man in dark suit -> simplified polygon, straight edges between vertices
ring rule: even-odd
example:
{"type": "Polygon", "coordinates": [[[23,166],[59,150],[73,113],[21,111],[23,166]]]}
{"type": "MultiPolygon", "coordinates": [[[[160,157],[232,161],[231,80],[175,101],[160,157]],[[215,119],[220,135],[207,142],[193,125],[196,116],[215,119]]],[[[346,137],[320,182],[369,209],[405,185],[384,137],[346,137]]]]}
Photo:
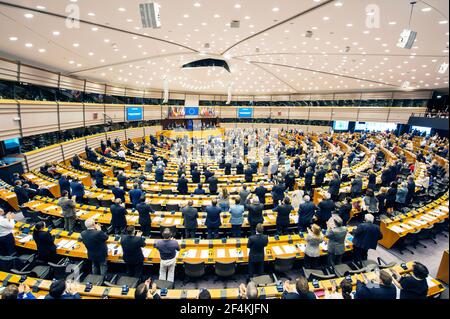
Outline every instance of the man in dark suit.
{"type": "Polygon", "coordinates": [[[22,182],[20,180],[16,180],[15,182],[14,191],[18,200],[18,204],[21,205],[29,201],[29,195],[25,188],[22,186],[22,182]]]}
{"type": "Polygon", "coordinates": [[[263,225],[260,223],[256,225],[256,234],[249,237],[247,247],[250,251],[249,252],[249,261],[248,265],[249,269],[249,279],[253,278],[255,275],[259,275],[263,274],[264,270],[264,266],[265,248],[268,244],[268,236],[263,234],[264,230],[263,225]]]}
{"type": "Polygon", "coordinates": [[[229,162],[227,162],[223,165],[225,166],[224,169],[224,174],[227,175],[231,175],[231,170],[232,164],[229,162]]]}
{"type": "Polygon", "coordinates": [[[239,162],[236,167],[236,173],[237,175],[241,175],[244,174],[244,166],[242,162],[239,162]]]}
{"type": "Polygon", "coordinates": [[[194,191],[194,194],[197,195],[204,195],[206,193],[201,183],[199,183],[197,187],[194,191]]]}
{"type": "Polygon", "coordinates": [[[112,214],[111,221],[111,225],[113,229],[115,234],[122,234],[127,226],[127,222],[126,217],[127,211],[122,202],[120,199],[115,199],[114,203],[110,206],[111,216],[112,214]]]}
{"type": "Polygon", "coordinates": [[[112,194],[114,195],[115,199],[121,199],[122,202],[125,203],[125,192],[120,186],[119,182],[115,182],[114,185],[114,187],[112,189],[112,194]]]}
{"type": "Polygon", "coordinates": [[[155,181],[158,182],[164,182],[164,168],[162,166],[158,166],[155,171],[155,181]]]}
{"type": "Polygon", "coordinates": [[[383,238],[383,236],[378,225],[373,224],[374,216],[370,214],[365,214],[365,222],[357,226],[357,227],[353,232],[353,245],[354,255],[356,260],[367,260],[368,250],[377,248],[378,241],[383,238]]]}
{"type": "Polygon", "coordinates": [[[247,166],[244,172],[245,178],[245,182],[247,183],[251,183],[253,180],[253,171],[250,166],[247,166]]]}
{"type": "Polygon", "coordinates": [[[264,205],[265,205],[266,201],[266,197],[267,189],[264,185],[264,181],[261,181],[259,186],[256,189],[255,187],[254,193],[258,198],[260,203],[264,205]]]}
{"type": "Polygon", "coordinates": [[[63,174],[61,177],[58,182],[59,183],[61,194],[63,191],[67,191],[69,195],[70,198],[71,196],[71,189],[69,180],[67,179],[67,175],[63,174]]]}
{"type": "Polygon", "coordinates": [[[217,194],[218,186],[218,180],[215,176],[214,174],[206,180],[209,185],[209,190],[210,194],[215,195],[217,194]]]}
{"type": "Polygon", "coordinates": [[[127,179],[123,172],[121,171],[120,171],[117,176],[117,180],[124,191],[128,190],[127,189],[127,179]]]}
{"type": "Polygon", "coordinates": [[[310,201],[310,197],[311,196],[307,195],[303,197],[305,202],[299,206],[298,216],[298,232],[302,232],[306,231],[308,227],[312,224],[314,215],[315,217],[316,207],[313,202],[310,201]]]}
{"type": "Polygon", "coordinates": [[[272,188],[272,192],[271,192],[273,200],[274,206],[275,207],[283,200],[285,195],[284,193],[285,187],[284,189],[284,184],[280,183],[278,180],[274,180],[275,184],[272,188]]]}
{"type": "Polygon", "coordinates": [[[277,234],[280,235],[284,235],[287,233],[287,229],[290,224],[290,214],[294,209],[292,205],[291,206],[291,201],[289,197],[285,197],[282,204],[273,209],[273,211],[277,212],[276,224],[277,230],[277,234]]]}
{"type": "Polygon", "coordinates": [[[253,197],[250,202],[250,205],[247,206],[248,212],[248,221],[250,225],[250,231],[253,236],[256,232],[256,226],[261,223],[261,225],[264,221],[263,214],[264,205],[262,205],[257,197],[253,197]]]}
{"type": "Polygon", "coordinates": [[[143,196],[143,192],[142,191],[139,187],[139,184],[135,183],[133,186],[133,190],[129,191],[129,193],[130,201],[133,207],[137,207],[136,206],[139,202],[141,197],[143,196]]]}
{"type": "Polygon", "coordinates": [[[185,232],[185,238],[195,238],[198,225],[197,221],[198,215],[198,211],[197,209],[193,207],[193,201],[189,199],[187,206],[182,209],[182,214],[184,222],[185,232]]]}
{"type": "Polygon", "coordinates": [[[177,183],[177,188],[178,192],[180,195],[184,195],[188,194],[188,180],[186,179],[185,174],[182,174],[178,180],[177,183]]]}
{"type": "Polygon", "coordinates": [[[312,185],[314,173],[311,167],[309,166],[306,170],[304,180],[305,193],[309,193],[312,189],[312,185]]]}
{"type": "Polygon", "coordinates": [[[104,175],[101,170],[102,169],[97,169],[94,174],[94,176],[96,187],[100,188],[104,188],[104,182],[103,184],[104,175]]]}
{"type": "Polygon", "coordinates": [[[126,265],[127,271],[127,275],[133,277],[139,278],[142,276],[144,256],[143,257],[142,247],[146,247],[145,238],[143,237],[134,236],[135,232],[135,228],[132,226],[128,226],[126,230],[126,235],[121,238],[121,246],[123,250],[123,259],[126,265]]]}
{"type": "Polygon", "coordinates": [[[316,215],[317,219],[317,223],[322,229],[326,229],[327,227],[327,223],[335,209],[335,204],[333,200],[331,200],[331,196],[328,192],[324,194],[324,198],[318,205],[318,211],[316,215]]]}
{"type": "Polygon", "coordinates": [[[201,178],[201,174],[199,170],[198,169],[194,169],[191,173],[192,182],[198,184],[200,183],[201,178]]]}
{"type": "Polygon", "coordinates": [[[316,187],[322,187],[326,174],[325,168],[324,170],[322,166],[319,166],[318,170],[316,171],[315,178],[315,183],[316,187]]]}
{"type": "Polygon", "coordinates": [[[143,236],[150,237],[151,235],[151,214],[155,212],[153,208],[148,204],[147,205],[145,196],[140,197],[140,201],[136,206],[136,210],[138,211],[139,215],[139,220],[138,220],[143,236]]]}
{"type": "Polygon", "coordinates": [[[381,300],[392,299],[396,299],[397,290],[393,282],[392,276],[384,270],[379,271],[379,278],[376,279],[376,283],[371,281],[366,283],[359,281],[358,279],[356,288],[355,299],[374,299],[381,300]]]}
{"type": "Polygon", "coordinates": [[[339,197],[340,188],[341,180],[337,172],[335,172],[334,174],[333,172],[333,177],[331,181],[329,182],[329,186],[328,193],[331,195],[331,199],[334,201],[338,201],[339,197]]]}
{"type": "Polygon", "coordinates": [[[207,207],[206,208],[206,212],[207,216],[206,218],[205,225],[207,228],[208,236],[207,234],[208,239],[215,239],[219,237],[219,229],[221,225],[221,220],[220,216],[221,210],[222,209],[217,206],[217,201],[216,199],[212,199],[212,205],[207,207]]]}
{"type": "Polygon", "coordinates": [[[101,226],[95,223],[94,219],[89,218],[85,221],[85,225],[87,229],[81,232],[81,239],[87,250],[88,256],[88,260],[90,260],[92,264],[92,273],[95,275],[99,275],[106,276],[107,272],[107,259],[108,251],[106,243],[109,237],[101,230],[101,226]]]}
{"type": "Polygon", "coordinates": [[[73,179],[70,183],[72,196],[75,196],[76,200],[77,203],[82,204],[83,204],[83,197],[85,193],[84,186],[83,184],[76,179],[73,179]]]}
{"type": "Polygon", "coordinates": [[[286,175],[285,176],[285,184],[286,188],[292,191],[294,190],[295,182],[295,174],[291,167],[289,169],[286,175]]]}

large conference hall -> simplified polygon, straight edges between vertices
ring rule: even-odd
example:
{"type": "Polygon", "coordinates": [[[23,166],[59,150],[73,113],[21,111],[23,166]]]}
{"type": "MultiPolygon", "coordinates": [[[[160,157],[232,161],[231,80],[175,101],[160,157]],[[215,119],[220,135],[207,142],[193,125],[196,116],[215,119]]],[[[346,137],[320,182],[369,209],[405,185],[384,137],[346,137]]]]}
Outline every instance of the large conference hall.
{"type": "Polygon", "coordinates": [[[222,314],[273,317],[286,309],[301,309],[285,299],[300,299],[313,304],[327,303],[357,305],[362,300],[419,299],[428,304],[448,301],[449,235],[449,48],[449,0],[0,0],[0,304],[47,304],[57,299],[88,300],[90,304],[115,299],[137,304],[146,299],[167,312],[212,317],[222,314]],[[215,299],[211,307],[197,307],[204,299],[215,299]],[[166,305],[184,300],[186,307],[178,308],[166,305]],[[280,310],[266,308],[274,299],[280,310]]]}

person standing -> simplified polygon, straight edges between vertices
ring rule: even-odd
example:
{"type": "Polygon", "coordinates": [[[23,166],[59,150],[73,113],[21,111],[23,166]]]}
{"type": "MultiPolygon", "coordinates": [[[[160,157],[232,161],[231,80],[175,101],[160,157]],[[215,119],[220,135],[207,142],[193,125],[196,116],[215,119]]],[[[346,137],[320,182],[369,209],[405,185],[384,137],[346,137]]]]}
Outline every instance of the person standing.
{"type": "Polygon", "coordinates": [[[264,230],[263,225],[260,223],[256,225],[256,234],[249,237],[247,247],[250,250],[249,255],[248,272],[249,270],[249,279],[253,278],[255,275],[259,275],[263,274],[264,270],[265,249],[268,244],[268,236],[263,234],[264,230]]]}
{"type": "Polygon", "coordinates": [[[304,260],[305,267],[309,269],[315,269],[318,267],[320,255],[320,245],[323,240],[323,235],[320,226],[313,224],[312,227],[307,229],[308,233],[306,237],[306,246],[304,260]]]}
{"type": "Polygon", "coordinates": [[[290,215],[293,210],[294,212],[294,209],[292,205],[291,206],[291,201],[289,197],[285,197],[282,204],[274,208],[273,211],[277,212],[276,224],[277,230],[277,234],[280,235],[285,235],[287,234],[287,230],[290,224],[290,215]]]}
{"type": "Polygon", "coordinates": [[[120,243],[123,250],[123,259],[126,265],[127,271],[127,275],[133,277],[140,278],[143,271],[143,267],[144,257],[142,252],[142,248],[146,246],[145,239],[144,237],[135,236],[135,230],[134,226],[128,226],[126,230],[126,235],[122,236],[120,243]]]}
{"type": "Polygon", "coordinates": [[[193,201],[189,199],[187,206],[182,209],[182,214],[184,222],[185,232],[185,237],[186,239],[195,238],[198,225],[198,224],[197,220],[199,216],[198,211],[197,209],[193,207],[193,201]]]}
{"type": "Polygon", "coordinates": [[[302,232],[306,231],[308,227],[312,224],[314,216],[317,208],[312,201],[311,203],[310,196],[305,194],[304,199],[304,203],[299,206],[298,215],[298,232],[302,232]]]}
{"type": "Polygon", "coordinates": [[[48,262],[56,262],[57,258],[58,258],[56,252],[56,247],[54,243],[54,238],[49,231],[45,231],[45,223],[41,221],[36,223],[33,231],[33,240],[35,241],[37,248],[39,259],[48,262]]]}
{"type": "Polygon", "coordinates": [[[106,276],[107,272],[107,261],[108,251],[106,243],[108,239],[108,235],[102,231],[100,225],[96,224],[95,219],[90,218],[85,221],[85,227],[88,228],[81,233],[81,239],[87,250],[88,260],[90,260],[92,264],[92,273],[95,275],[99,275],[106,276]]]}
{"type": "Polygon", "coordinates": [[[76,205],[74,200],[75,196],[71,199],[67,190],[62,192],[62,196],[58,201],[58,206],[60,206],[62,211],[62,215],[64,219],[64,230],[65,230],[69,232],[73,232],[75,223],[76,221],[76,205]]]}
{"type": "Polygon", "coordinates": [[[220,215],[222,211],[217,205],[217,201],[216,199],[212,199],[212,203],[210,206],[206,207],[206,214],[207,214],[206,218],[205,225],[207,228],[208,235],[208,239],[215,239],[219,237],[219,229],[221,225],[221,220],[220,215]]]}
{"type": "Polygon", "coordinates": [[[329,221],[327,231],[325,236],[328,238],[328,265],[331,266],[342,263],[342,257],[345,252],[345,241],[347,233],[347,228],[343,224],[342,219],[338,216],[334,216],[329,221]]]}
{"type": "Polygon", "coordinates": [[[0,256],[10,256],[15,253],[15,240],[13,234],[14,227],[15,225],[14,214],[10,213],[5,213],[5,211],[0,208],[0,256]]]}
{"type": "Polygon", "coordinates": [[[140,226],[142,233],[142,235],[146,237],[150,237],[151,235],[151,222],[152,224],[151,215],[153,213],[155,213],[154,209],[146,202],[146,198],[147,197],[143,196],[140,198],[140,202],[136,205],[136,210],[138,211],[139,217],[138,222],[140,226]]]}
{"type": "Polygon", "coordinates": [[[112,216],[111,219],[111,226],[115,234],[122,234],[125,230],[127,223],[126,217],[127,211],[125,207],[122,203],[120,199],[116,199],[112,205],[110,207],[110,211],[112,216]]]}
{"type": "Polygon", "coordinates": [[[162,233],[163,240],[156,242],[155,247],[159,252],[161,261],[160,262],[160,271],[159,280],[167,281],[173,283],[175,279],[175,273],[176,261],[180,248],[178,242],[172,238],[172,234],[169,228],[165,228],[162,233]]]}
{"type": "Polygon", "coordinates": [[[365,222],[359,225],[353,232],[353,249],[355,258],[362,261],[367,260],[368,252],[369,249],[376,249],[379,240],[382,240],[383,236],[378,225],[373,224],[374,216],[370,214],[365,214],[365,222]]]}

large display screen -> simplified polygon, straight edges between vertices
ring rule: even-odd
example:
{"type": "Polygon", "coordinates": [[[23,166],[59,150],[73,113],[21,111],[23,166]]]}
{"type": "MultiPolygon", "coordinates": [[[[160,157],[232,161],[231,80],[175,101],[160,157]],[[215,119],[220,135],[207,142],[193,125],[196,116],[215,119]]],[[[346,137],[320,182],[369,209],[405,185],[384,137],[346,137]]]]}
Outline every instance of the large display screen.
{"type": "Polygon", "coordinates": [[[127,121],[134,121],[143,120],[143,108],[141,107],[127,107],[126,110],[126,117],[127,121]]]}
{"type": "Polygon", "coordinates": [[[366,122],[356,122],[355,125],[355,131],[365,131],[366,129],[366,122]]]}
{"type": "Polygon", "coordinates": [[[395,123],[388,123],[370,122],[366,122],[366,127],[365,131],[376,131],[380,132],[387,131],[392,131],[396,129],[397,128],[397,124],[395,123]]]}
{"type": "Polygon", "coordinates": [[[422,132],[422,133],[425,132],[427,136],[431,134],[431,128],[419,126],[412,126],[411,130],[416,130],[422,132]]]}
{"type": "Polygon", "coordinates": [[[341,131],[348,130],[349,126],[349,122],[347,121],[335,121],[334,120],[333,129],[337,131],[341,131]]]}
{"type": "Polygon", "coordinates": [[[252,118],[253,116],[253,108],[239,108],[238,111],[238,118],[252,118]]]}

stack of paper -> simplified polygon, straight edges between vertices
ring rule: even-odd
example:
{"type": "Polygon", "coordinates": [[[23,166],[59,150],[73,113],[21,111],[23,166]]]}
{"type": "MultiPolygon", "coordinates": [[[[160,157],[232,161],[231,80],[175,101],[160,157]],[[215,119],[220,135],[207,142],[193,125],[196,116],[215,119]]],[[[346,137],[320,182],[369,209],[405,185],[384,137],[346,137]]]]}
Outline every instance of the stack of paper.
{"type": "Polygon", "coordinates": [[[57,245],[57,248],[60,249],[64,247],[69,241],[69,240],[64,239],[60,241],[59,241],[57,245]]]}
{"type": "Polygon", "coordinates": [[[407,229],[407,230],[411,230],[414,228],[405,223],[403,223],[402,222],[401,227],[407,229]]]}
{"type": "Polygon", "coordinates": [[[272,246],[272,251],[273,251],[275,255],[283,255],[284,253],[282,249],[278,246],[272,246]]]}
{"type": "Polygon", "coordinates": [[[288,245],[284,245],[283,248],[284,251],[289,254],[295,254],[296,252],[296,250],[294,246],[288,245]]]}
{"type": "Polygon", "coordinates": [[[153,249],[146,248],[142,248],[142,251],[144,258],[148,258],[151,253],[153,249]]]}
{"type": "Polygon", "coordinates": [[[393,227],[392,225],[391,230],[397,233],[402,233],[404,231],[400,226],[396,225],[394,226],[393,227]]]}
{"type": "Polygon", "coordinates": [[[209,256],[209,251],[207,250],[201,250],[200,258],[203,259],[207,259],[209,256]]]}
{"type": "Polygon", "coordinates": [[[299,216],[297,215],[293,215],[291,218],[296,225],[298,222],[298,220],[299,216]]]}
{"type": "Polygon", "coordinates": [[[217,258],[224,258],[225,256],[225,249],[217,249],[217,258]]]}
{"type": "Polygon", "coordinates": [[[71,240],[69,241],[64,245],[62,247],[66,249],[70,249],[78,242],[74,240],[71,240]]]}
{"type": "Polygon", "coordinates": [[[195,258],[197,254],[197,250],[195,249],[189,249],[186,254],[186,258],[195,258]]]}
{"type": "Polygon", "coordinates": [[[32,240],[33,239],[32,235],[27,235],[18,241],[21,243],[26,243],[32,240]]]}

